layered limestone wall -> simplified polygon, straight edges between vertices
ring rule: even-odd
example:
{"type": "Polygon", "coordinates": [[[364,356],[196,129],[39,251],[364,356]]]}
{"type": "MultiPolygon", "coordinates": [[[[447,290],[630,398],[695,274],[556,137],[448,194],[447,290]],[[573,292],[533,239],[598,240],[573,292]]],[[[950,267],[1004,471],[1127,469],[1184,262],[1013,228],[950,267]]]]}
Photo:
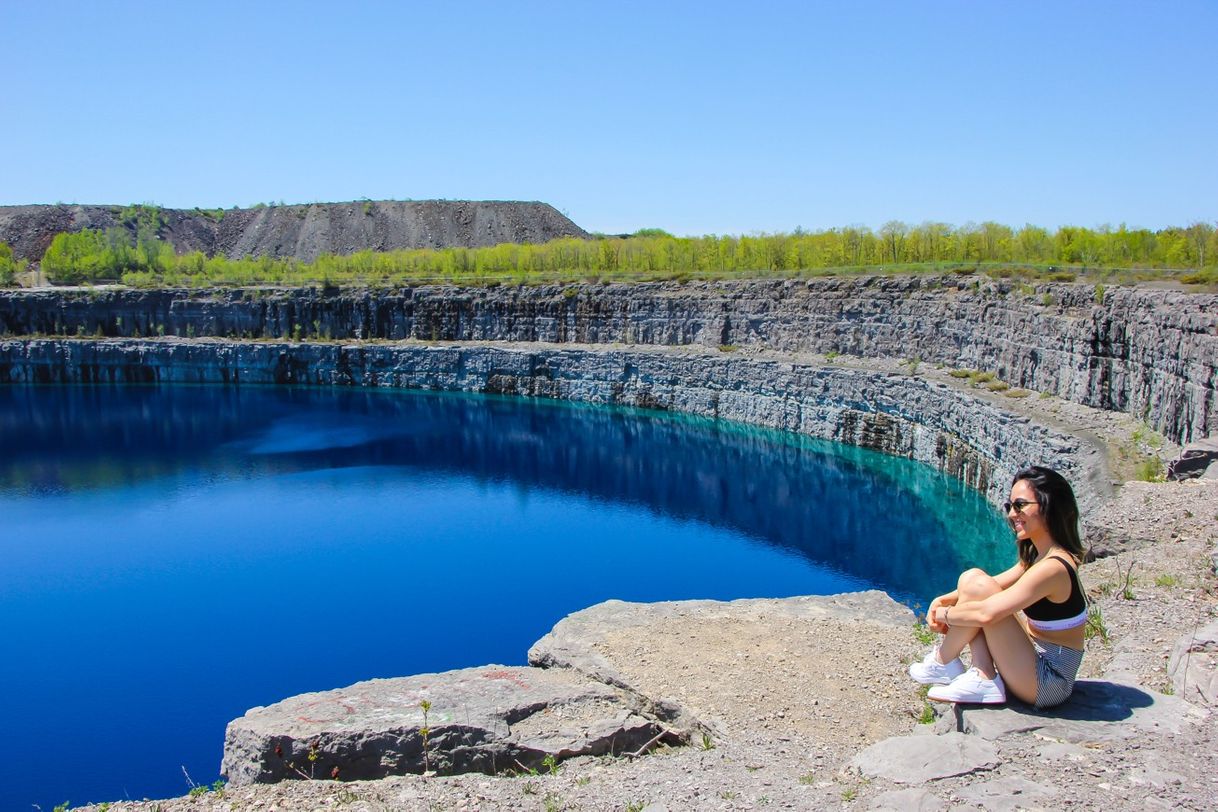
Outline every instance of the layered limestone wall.
{"type": "Polygon", "coordinates": [[[325,289],[205,291],[41,291],[0,293],[0,335],[178,336],[247,338],[400,339],[717,347],[723,345],[752,346],[793,353],[836,353],[865,357],[919,358],[923,362],[992,372],[1011,385],[1046,392],[1096,408],[1125,412],[1145,421],[1177,444],[1218,432],[1218,296],[1155,289],[1065,284],[1028,285],[970,277],[870,277],[816,280],[466,288],[422,287],[383,291],[325,289]]]}
{"type": "Polygon", "coordinates": [[[531,396],[662,409],[788,430],[894,454],[930,464],[997,499],[1003,496],[1013,473],[1030,460],[1058,468],[1077,485],[1084,503],[1099,497],[1106,485],[1102,454],[1079,439],[1001,409],[951,386],[914,376],[748,357],[697,348],[673,348],[482,344],[435,346],[414,343],[258,342],[171,338],[167,339],[32,339],[0,341],[0,384],[59,383],[194,383],[334,385],[406,388],[531,396]]]}

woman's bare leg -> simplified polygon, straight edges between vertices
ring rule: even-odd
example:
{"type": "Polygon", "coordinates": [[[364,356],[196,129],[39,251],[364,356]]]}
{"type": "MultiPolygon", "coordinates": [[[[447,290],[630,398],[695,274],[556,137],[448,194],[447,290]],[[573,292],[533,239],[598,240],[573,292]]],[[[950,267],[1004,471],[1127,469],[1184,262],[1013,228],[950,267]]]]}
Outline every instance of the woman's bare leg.
{"type": "MultiPolygon", "coordinates": [[[[982,629],[978,627],[950,626],[939,645],[939,657],[945,663],[959,656],[963,650],[982,629]]],[[[981,569],[971,569],[966,571],[959,576],[957,587],[959,601],[977,600],[973,586],[974,582],[983,582],[988,578],[995,587],[994,591],[998,591],[997,583],[981,569]]],[[[980,597],[988,597],[991,592],[980,597]]],[[[948,613],[950,618],[950,608],[948,613]]]]}
{"type": "MultiPolygon", "coordinates": [[[[972,664],[990,680],[1000,672],[1008,691],[1020,699],[1030,703],[1035,702],[1037,687],[1037,657],[1030,639],[1016,618],[1010,616],[985,627],[951,627],[940,646],[940,657],[947,660],[957,656],[966,644],[970,645],[972,664]]],[[[981,569],[971,569],[960,575],[958,589],[961,602],[982,600],[1001,590],[997,582],[981,569]]]]}

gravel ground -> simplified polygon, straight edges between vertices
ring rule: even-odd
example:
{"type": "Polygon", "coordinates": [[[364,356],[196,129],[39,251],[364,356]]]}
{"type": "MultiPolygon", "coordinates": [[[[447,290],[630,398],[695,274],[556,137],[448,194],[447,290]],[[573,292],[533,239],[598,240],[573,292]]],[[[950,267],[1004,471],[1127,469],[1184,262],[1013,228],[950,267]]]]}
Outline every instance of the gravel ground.
{"type": "MultiPolygon", "coordinates": [[[[517,777],[463,776],[425,778],[413,776],[343,784],[321,781],[227,789],[190,798],[110,804],[110,810],[396,810],[550,809],[555,810],[901,808],[917,802],[888,781],[864,779],[845,765],[862,748],[887,736],[945,731],[950,715],[933,725],[918,724],[925,704],[903,668],[925,649],[914,637],[827,623],[812,629],[742,618],[732,623],[660,625],[644,640],[617,641],[620,647],[631,646],[631,680],[678,699],[709,721],[716,735],[687,747],[665,748],[639,759],[581,758],[564,761],[555,774],[517,777]]],[[[1125,482],[1111,501],[1085,520],[1089,530],[1121,540],[1121,552],[1083,566],[1081,575],[1108,634],[1089,639],[1081,676],[1131,682],[1159,692],[1171,692],[1165,668],[1173,643],[1218,616],[1218,584],[1212,556],[1218,548],[1218,480],[1177,483],[1125,482]]],[[[1078,746],[1023,733],[996,741],[1002,761],[997,769],[933,782],[923,808],[1214,809],[1218,788],[1218,731],[1211,718],[1176,733],[1160,732],[1078,746]]],[[[1053,399],[1028,398],[1020,403],[1040,418],[1064,421],[1120,450],[1148,441],[1134,420],[1053,399]]],[[[1149,438],[1166,455],[1173,451],[1149,438]]]]}

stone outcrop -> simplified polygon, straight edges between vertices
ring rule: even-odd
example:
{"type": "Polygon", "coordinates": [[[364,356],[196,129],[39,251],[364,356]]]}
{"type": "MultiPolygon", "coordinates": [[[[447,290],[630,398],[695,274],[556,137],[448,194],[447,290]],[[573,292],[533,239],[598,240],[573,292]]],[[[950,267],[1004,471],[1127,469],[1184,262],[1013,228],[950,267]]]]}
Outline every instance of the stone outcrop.
{"type": "MultiPolygon", "coordinates": [[[[221,771],[234,786],[309,778],[369,779],[431,770],[440,774],[519,772],[580,755],[642,754],[657,743],[678,744],[704,733],[719,739],[745,736],[739,716],[762,718],[770,711],[810,744],[840,728],[840,719],[865,698],[873,706],[878,683],[859,674],[880,674],[895,687],[904,683],[900,655],[909,645],[913,613],[879,591],[821,597],[642,604],[609,601],[568,616],[529,650],[530,667],[491,665],[397,679],[372,680],[336,690],[294,696],[267,707],[254,708],[228,725],[221,771]],[[833,642],[859,644],[862,661],[846,673],[832,667],[804,668],[810,653],[833,642]],[[783,661],[801,672],[785,678],[757,668],[783,661]],[[820,698],[808,704],[769,692],[820,698]],[[660,651],[660,661],[648,661],[652,650],[660,651]],[[673,647],[673,633],[685,644],[673,647]]],[[[860,734],[877,740],[909,726],[899,690],[886,690],[886,713],[857,722],[860,734]]],[[[847,668],[850,655],[841,656],[841,668],[847,668]]]]}
{"type": "MultiPolygon", "coordinates": [[[[206,210],[154,209],[161,224],[158,234],[180,253],[198,251],[210,256],[221,255],[231,259],[266,256],[311,261],[323,254],[350,254],[361,250],[384,251],[413,248],[477,247],[508,243],[536,243],[564,237],[588,238],[588,234],[548,204],[538,202],[433,200],[429,201],[363,201],[206,210]]],[[[0,206],[0,241],[10,244],[18,258],[39,261],[56,233],[93,229],[125,228],[134,232],[134,221],[123,216],[123,207],[91,205],[32,205],[24,206],[0,206]]]]}
{"type": "Polygon", "coordinates": [[[574,756],[630,753],[665,734],[666,726],[634,711],[638,701],[624,692],[569,671],[490,665],[405,678],[369,680],[341,689],[295,696],[268,707],[255,708],[228,724],[221,772],[233,786],[300,778],[374,779],[429,770],[444,774],[471,772],[495,773],[542,769],[547,756],[556,762],[574,756]]]}
{"type": "Polygon", "coordinates": [[[1050,393],[1096,408],[1127,413],[1146,421],[1174,442],[1185,443],[1218,431],[1218,296],[1144,288],[1111,287],[1100,298],[1092,286],[1060,283],[1025,286],[1012,282],[952,277],[878,277],[845,279],[475,288],[430,287],[369,291],[328,289],[203,291],[13,291],[0,293],[0,332],[10,335],[205,336],[256,339],[298,337],[304,338],[524,342],[761,348],[781,352],[897,358],[991,372],[1012,386],[1050,393]]]}
{"type": "Polygon", "coordinates": [[[975,398],[965,391],[915,376],[803,364],[692,349],[458,345],[351,343],[235,342],[214,340],[0,340],[0,383],[151,383],[282,384],[380,386],[532,396],[662,409],[777,428],[872,449],[925,462],[994,497],[1002,497],[1015,470],[1032,459],[1060,470],[1075,483],[1084,505],[1101,496],[1107,484],[1102,454],[1081,440],[975,398]]]}

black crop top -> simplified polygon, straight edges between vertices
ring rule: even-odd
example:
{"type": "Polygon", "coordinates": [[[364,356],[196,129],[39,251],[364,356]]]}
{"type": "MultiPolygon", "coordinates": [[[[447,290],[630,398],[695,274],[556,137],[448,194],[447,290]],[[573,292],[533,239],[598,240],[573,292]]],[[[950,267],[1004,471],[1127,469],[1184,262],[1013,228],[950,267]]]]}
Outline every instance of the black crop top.
{"type": "Polygon", "coordinates": [[[1051,601],[1047,596],[1025,608],[1024,612],[1027,617],[1034,621],[1053,621],[1070,619],[1084,613],[1087,609],[1084,594],[1076,570],[1063,559],[1057,556],[1050,556],[1053,560],[1057,560],[1066,568],[1070,575],[1072,585],[1070,594],[1066,601],[1060,603],[1051,601]]]}

